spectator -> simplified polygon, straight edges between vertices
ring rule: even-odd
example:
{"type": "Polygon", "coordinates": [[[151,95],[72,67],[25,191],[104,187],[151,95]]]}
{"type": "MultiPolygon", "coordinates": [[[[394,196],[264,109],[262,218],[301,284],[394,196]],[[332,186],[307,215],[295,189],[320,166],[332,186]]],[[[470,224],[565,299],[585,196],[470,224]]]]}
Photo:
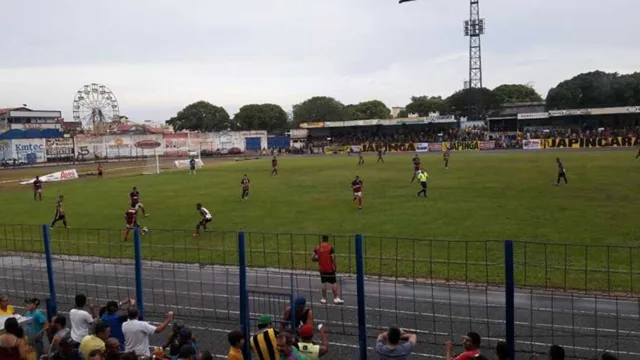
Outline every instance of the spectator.
{"type": "Polygon", "coordinates": [[[90,360],[104,360],[104,355],[102,351],[98,350],[92,350],[88,355],[87,359],[90,360]]]}
{"type": "Polygon", "coordinates": [[[105,343],[105,360],[121,360],[121,355],[120,353],[121,345],[118,339],[112,337],[112,338],[107,339],[105,343]]]}
{"type": "Polygon", "coordinates": [[[321,303],[325,305],[327,296],[327,283],[331,284],[334,304],[343,304],[344,302],[340,297],[336,274],[337,270],[335,256],[335,251],[333,247],[329,242],[329,238],[327,235],[323,235],[321,244],[314,250],[314,254],[311,260],[318,262],[321,281],[322,283],[322,294],[321,303]]]}
{"type": "Polygon", "coordinates": [[[300,340],[298,343],[298,348],[301,353],[306,356],[307,360],[317,360],[321,357],[327,354],[329,350],[328,343],[325,331],[325,326],[319,325],[320,330],[321,342],[319,345],[313,342],[313,329],[310,325],[305,325],[299,329],[300,340]]]}
{"type": "MultiPolygon", "coordinates": [[[[313,328],[313,313],[311,309],[306,306],[306,300],[304,296],[298,296],[294,301],[294,305],[295,321],[298,328],[304,325],[309,325],[313,328]]],[[[291,307],[287,305],[283,319],[286,323],[282,325],[283,330],[290,327],[291,321],[291,307]]]]}
{"type": "Polygon", "coordinates": [[[118,340],[121,347],[120,351],[124,350],[124,342],[125,344],[124,335],[122,332],[122,324],[127,321],[127,314],[118,314],[119,309],[124,305],[127,304],[131,306],[135,305],[135,299],[128,299],[119,303],[115,301],[109,301],[103,309],[101,309],[100,319],[109,325],[111,335],[110,336],[118,340]]]}
{"type": "Polygon", "coordinates": [[[508,347],[506,342],[501,341],[497,343],[496,348],[496,355],[498,360],[508,360],[508,347]]]}
{"type": "Polygon", "coordinates": [[[177,358],[180,360],[191,360],[195,358],[197,353],[195,351],[192,346],[188,345],[183,345],[180,349],[179,354],[177,358]]]}
{"type": "Polygon", "coordinates": [[[410,334],[393,325],[388,331],[380,334],[377,339],[376,344],[376,350],[380,360],[395,359],[402,360],[407,359],[412,352],[417,342],[417,336],[414,334],[410,334]]]}
{"type": "MultiPolygon", "coordinates": [[[[476,359],[480,354],[479,349],[481,341],[480,335],[474,332],[469,332],[463,339],[463,345],[466,351],[456,357],[455,356],[455,360],[469,360],[476,359]]],[[[452,358],[453,343],[449,340],[446,344],[446,360],[451,360],[452,358]]]]}
{"type": "Polygon", "coordinates": [[[199,354],[198,359],[199,360],[213,360],[213,356],[212,356],[211,352],[207,351],[203,351],[199,354]]]}
{"type": "Polygon", "coordinates": [[[26,309],[27,310],[24,316],[30,319],[26,327],[26,335],[30,345],[33,347],[36,353],[36,359],[39,359],[44,353],[44,336],[49,325],[45,315],[39,310],[37,308],[41,302],[36,298],[25,300],[26,309]]]}
{"type": "Polygon", "coordinates": [[[167,319],[161,324],[157,326],[153,326],[147,322],[138,320],[139,314],[137,307],[131,306],[128,310],[128,321],[123,324],[122,328],[125,339],[125,350],[128,352],[133,352],[138,356],[150,357],[149,335],[156,333],[162,333],[173,319],[173,313],[169,312],[167,315],[167,319]]]}
{"type": "Polygon", "coordinates": [[[179,331],[176,341],[177,345],[175,353],[172,346],[170,355],[173,360],[177,360],[179,355],[180,349],[186,345],[192,347],[194,351],[194,355],[192,360],[197,360],[197,356],[198,350],[192,334],[191,330],[183,326],[179,331]]]}
{"type": "Polygon", "coordinates": [[[280,334],[277,339],[277,345],[280,356],[280,360],[307,360],[307,358],[298,351],[298,349],[293,346],[293,338],[291,334],[285,332],[280,334]]]}
{"type": "Polygon", "coordinates": [[[175,354],[177,355],[179,351],[180,345],[179,347],[179,342],[178,335],[179,337],[179,332],[184,326],[183,324],[176,322],[174,322],[172,326],[172,330],[167,340],[167,341],[163,347],[163,349],[169,349],[171,353],[175,348],[175,354]]]}
{"type": "Polygon", "coordinates": [[[227,360],[243,360],[243,355],[242,350],[245,341],[244,336],[240,331],[235,330],[228,333],[228,340],[231,347],[230,348],[227,358],[227,360]]]}
{"type": "Polygon", "coordinates": [[[52,330],[53,336],[50,344],[49,353],[49,358],[59,350],[59,344],[62,338],[69,335],[69,330],[66,326],[66,317],[63,315],[58,315],[52,319],[52,326],[53,332],[52,330]]]}
{"type": "Polygon", "coordinates": [[[55,353],[53,355],[49,360],[85,360],[82,354],[78,350],[75,346],[75,342],[70,336],[66,336],[62,338],[59,344],[59,350],[55,353]]]}
{"type": "Polygon", "coordinates": [[[15,311],[13,306],[9,304],[9,298],[6,296],[1,296],[0,299],[0,316],[11,316],[15,314],[15,311]]]}
{"type": "Polygon", "coordinates": [[[87,303],[87,297],[83,294],[79,294],[75,296],[75,303],[76,307],[70,311],[69,316],[71,324],[71,329],[70,334],[71,338],[74,342],[74,347],[78,349],[80,343],[89,332],[90,327],[96,317],[93,306],[89,306],[89,312],[84,309],[87,303]]]}
{"type": "Polygon", "coordinates": [[[276,360],[280,358],[276,353],[277,337],[278,334],[273,327],[271,316],[265,314],[260,317],[258,321],[258,332],[251,337],[250,343],[253,353],[257,360],[276,360]]]}
{"type": "Polygon", "coordinates": [[[88,335],[84,337],[79,347],[79,349],[82,354],[86,359],[90,358],[89,354],[95,350],[105,351],[105,342],[109,337],[110,333],[110,329],[107,323],[100,321],[96,323],[94,330],[95,335],[88,335]]]}
{"type": "Polygon", "coordinates": [[[548,357],[549,355],[549,360],[564,360],[565,358],[565,351],[561,346],[557,345],[552,345],[549,350],[548,357]]]}
{"type": "Polygon", "coordinates": [[[21,360],[26,359],[28,352],[28,347],[24,339],[24,332],[15,318],[7,318],[4,323],[4,334],[0,335],[0,359],[7,360],[21,360]]]}

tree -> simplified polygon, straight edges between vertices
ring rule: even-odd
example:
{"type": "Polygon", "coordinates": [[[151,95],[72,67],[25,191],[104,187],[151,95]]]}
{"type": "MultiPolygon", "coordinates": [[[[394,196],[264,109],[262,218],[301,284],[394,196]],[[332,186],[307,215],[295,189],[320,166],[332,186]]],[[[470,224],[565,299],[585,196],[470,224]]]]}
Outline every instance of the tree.
{"type": "Polygon", "coordinates": [[[599,107],[612,107],[619,106],[640,105],[640,73],[636,73],[625,75],[620,75],[617,73],[608,73],[600,71],[594,71],[587,73],[582,73],[570,79],[561,82],[555,87],[549,90],[546,101],[546,105],[550,109],[588,108],[599,107]]]}
{"type": "Polygon", "coordinates": [[[283,130],[288,127],[288,118],[287,114],[279,105],[273,104],[250,104],[242,106],[234,117],[233,122],[235,127],[240,130],[264,130],[268,131],[283,130]]]}
{"type": "Polygon", "coordinates": [[[343,121],[347,118],[347,114],[345,110],[345,106],[340,102],[331,97],[317,96],[306,100],[303,102],[293,106],[293,120],[294,124],[297,124],[305,122],[320,122],[343,121]]]}
{"type": "Polygon", "coordinates": [[[420,116],[428,116],[429,113],[436,112],[443,113],[447,111],[447,105],[445,101],[441,96],[412,96],[411,101],[405,108],[407,113],[413,114],[417,114],[420,116]]]}
{"type": "Polygon", "coordinates": [[[221,131],[228,130],[231,124],[229,115],[224,108],[216,106],[206,101],[198,101],[187,106],[176,114],[178,115],[165,122],[173,127],[175,131],[187,130],[205,132],[221,131]]]}
{"type": "Polygon", "coordinates": [[[485,112],[496,109],[499,109],[501,105],[492,91],[486,88],[465,88],[467,89],[459,90],[451,95],[445,100],[447,108],[446,112],[462,116],[468,116],[469,112],[469,108],[470,96],[473,96],[480,101],[485,112]],[[474,94],[471,92],[477,92],[474,94]]]}
{"type": "Polygon", "coordinates": [[[391,112],[389,108],[381,101],[377,100],[372,100],[353,105],[349,105],[345,106],[345,111],[349,120],[356,120],[379,119],[387,119],[391,118],[391,112]]]}
{"type": "Polygon", "coordinates": [[[533,87],[527,85],[517,84],[503,84],[492,90],[497,100],[500,104],[515,103],[519,103],[540,102],[544,99],[537,93],[533,87]]]}
{"type": "Polygon", "coordinates": [[[407,118],[409,114],[407,110],[405,109],[399,111],[396,117],[399,118],[407,118]]]}

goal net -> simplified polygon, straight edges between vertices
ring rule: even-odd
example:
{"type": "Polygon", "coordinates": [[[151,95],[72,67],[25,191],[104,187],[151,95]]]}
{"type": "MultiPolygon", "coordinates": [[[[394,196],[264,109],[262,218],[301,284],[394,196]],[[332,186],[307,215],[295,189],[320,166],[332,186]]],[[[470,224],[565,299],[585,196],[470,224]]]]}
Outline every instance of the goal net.
{"type": "Polygon", "coordinates": [[[153,154],[147,155],[141,163],[141,173],[144,175],[148,175],[159,174],[161,171],[159,154],[154,149],[153,154]]]}
{"type": "Polygon", "coordinates": [[[202,161],[200,152],[191,149],[188,153],[188,158],[184,159],[175,160],[173,163],[173,168],[177,170],[182,170],[190,168],[190,163],[191,159],[195,160],[196,169],[201,169],[204,165],[202,161]]]}

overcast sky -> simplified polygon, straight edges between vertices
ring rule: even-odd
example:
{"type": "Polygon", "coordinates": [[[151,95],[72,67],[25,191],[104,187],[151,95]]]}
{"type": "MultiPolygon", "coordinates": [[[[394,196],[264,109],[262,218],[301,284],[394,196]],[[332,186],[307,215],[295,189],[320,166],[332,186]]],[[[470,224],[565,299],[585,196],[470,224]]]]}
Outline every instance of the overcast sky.
{"type": "MultiPolygon", "coordinates": [[[[315,95],[332,96],[346,104],[379,98],[389,106],[404,106],[412,95],[448,95],[461,87],[468,76],[468,39],[462,35],[462,21],[469,16],[469,0],[424,0],[398,5],[397,0],[229,0],[119,0],[101,1],[59,0],[0,1],[0,107],[28,104],[29,108],[62,110],[66,119],[71,120],[73,96],[82,85],[96,82],[108,86],[118,98],[121,113],[137,121],[148,119],[164,121],[190,102],[204,100],[225,107],[231,116],[245,103],[278,103],[289,112],[292,105],[315,95]]],[[[550,87],[578,73],[597,69],[625,73],[636,71],[640,66],[640,24],[637,20],[640,4],[639,0],[481,0],[481,16],[486,18],[487,30],[482,42],[485,87],[492,88],[503,83],[531,83],[544,96],[550,87]]]]}

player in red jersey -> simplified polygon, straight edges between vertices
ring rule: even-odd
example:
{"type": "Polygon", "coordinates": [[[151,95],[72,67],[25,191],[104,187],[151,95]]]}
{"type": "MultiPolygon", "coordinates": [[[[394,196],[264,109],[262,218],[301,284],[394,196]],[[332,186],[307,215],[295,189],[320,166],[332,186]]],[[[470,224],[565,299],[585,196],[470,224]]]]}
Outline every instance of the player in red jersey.
{"type": "Polygon", "coordinates": [[[103,176],[103,166],[99,161],[97,168],[97,174],[98,178],[102,178],[103,176]]]}
{"type": "Polygon", "coordinates": [[[129,234],[133,229],[140,228],[140,226],[137,220],[137,212],[136,208],[132,206],[132,207],[127,210],[124,216],[126,225],[126,227],[124,236],[124,240],[127,241],[128,239],[129,234]]]}
{"type": "Polygon", "coordinates": [[[337,275],[336,277],[337,270],[335,258],[335,252],[333,247],[329,242],[329,238],[327,235],[323,235],[321,244],[314,250],[314,254],[311,261],[318,262],[319,269],[322,286],[322,294],[321,303],[326,305],[327,291],[327,283],[331,284],[333,296],[333,304],[343,304],[344,302],[339,296],[339,288],[337,282],[337,275]]]}
{"type": "Polygon", "coordinates": [[[33,184],[34,200],[38,200],[42,201],[42,191],[43,183],[39,178],[37,175],[35,179],[33,182],[33,184]]]}
{"type": "Polygon", "coordinates": [[[358,206],[359,209],[362,210],[362,188],[363,184],[362,180],[360,180],[359,176],[356,175],[355,179],[352,181],[351,185],[353,192],[354,197],[353,200],[358,206]]]}
{"type": "Polygon", "coordinates": [[[131,208],[133,208],[137,210],[141,210],[144,216],[148,216],[145,209],[143,205],[140,201],[140,194],[135,185],[129,195],[130,203],[131,208]]]}
{"type": "Polygon", "coordinates": [[[411,182],[414,182],[418,173],[420,172],[421,166],[421,162],[417,154],[416,154],[412,160],[414,170],[413,172],[413,176],[411,182]]]}
{"type": "Polygon", "coordinates": [[[271,175],[278,175],[278,161],[275,155],[272,160],[272,170],[271,175]]]}

